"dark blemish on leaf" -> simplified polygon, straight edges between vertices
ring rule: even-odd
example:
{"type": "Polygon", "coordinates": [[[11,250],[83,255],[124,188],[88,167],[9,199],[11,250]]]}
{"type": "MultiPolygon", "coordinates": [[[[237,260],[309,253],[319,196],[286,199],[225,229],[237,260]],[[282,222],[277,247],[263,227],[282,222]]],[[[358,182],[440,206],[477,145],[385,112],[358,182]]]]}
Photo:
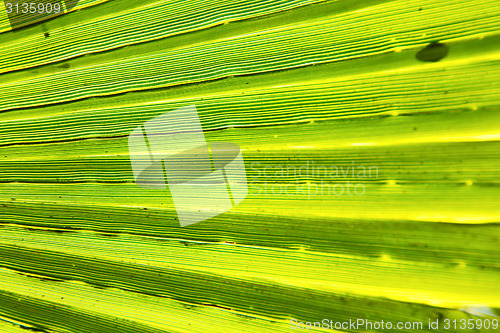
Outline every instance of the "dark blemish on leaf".
{"type": "Polygon", "coordinates": [[[34,277],[42,281],[57,282],[64,282],[64,280],[50,277],[34,277]]]}
{"type": "Polygon", "coordinates": [[[449,47],[445,44],[434,41],[429,44],[424,48],[417,53],[416,57],[419,61],[426,62],[436,62],[444,58],[448,55],[449,47]]]}
{"type": "Polygon", "coordinates": [[[51,232],[59,234],[68,233],[73,233],[77,232],[73,230],[69,230],[53,229],[43,229],[43,231],[47,232],[51,232]]]}
{"type": "Polygon", "coordinates": [[[41,328],[31,327],[30,327],[19,324],[19,327],[24,330],[28,331],[37,332],[43,332],[45,333],[48,332],[41,328]]]}
{"type": "Polygon", "coordinates": [[[98,233],[102,236],[109,237],[119,237],[119,235],[118,234],[108,233],[98,233]]]}
{"type": "Polygon", "coordinates": [[[414,127],[413,130],[416,131],[417,129],[417,127],[414,127]]]}
{"type": "Polygon", "coordinates": [[[202,304],[202,305],[216,308],[226,310],[232,311],[232,309],[230,308],[215,304],[202,304]]]}
{"type": "Polygon", "coordinates": [[[45,32],[44,35],[45,38],[51,37],[50,36],[49,32],[45,32]]]}
{"type": "Polygon", "coordinates": [[[60,68],[66,69],[70,68],[70,64],[68,63],[64,63],[58,66],[60,68]]]}
{"type": "Polygon", "coordinates": [[[21,273],[19,271],[18,275],[34,278],[44,281],[60,282],[64,282],[64,280],[56,278],[45,276],[34,276],[29,274],[21,273]]]}

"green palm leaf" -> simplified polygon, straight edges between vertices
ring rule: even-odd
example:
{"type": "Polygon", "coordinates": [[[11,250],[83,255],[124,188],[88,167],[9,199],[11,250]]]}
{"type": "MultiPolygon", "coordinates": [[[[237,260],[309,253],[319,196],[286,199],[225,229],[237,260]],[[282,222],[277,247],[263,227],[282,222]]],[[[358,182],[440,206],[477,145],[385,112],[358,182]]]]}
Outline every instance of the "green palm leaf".
{"type": "MultiPolygon", "coordinates": [[[[50,332],[287,332],[298,322],[347,321],[361,319],[376,322],[422,322],[424,331],[461,332],[460,320],[497,321],[500,304],[500,192],[499,188],[500,144],[500,66],[499,3],[493,0],[327,1],[307,0],[275,1],[181,1],[83,0],[67,14],[12,30],[4,6],[0,4],[0,299],[0,332],[24,332],[26,328],[50,332]],[[234,209],[202,222],[181,229],[170,191],[143,189],[135,184],[129,155],[128,134],[138,126],[164,112],[195,104],[207,142],[235,142],[242,150],[249,188],[247,198],[234,209]],[[457,319],[457,327],[446,328],[443,323],[457,319]],[[439,329],[429,329],[427,323],[439,320],[439,329]]],[[[194,194],[200,202],[206,198],[204,192],[194,194]]],[[[475,327],[476,331],[493,332],[491,328],[475,327]]],[[[360,331],[391,331],[364,328],[360,331]]],[[[416,326],[405,331],[423,331],[416,326]]]]}

